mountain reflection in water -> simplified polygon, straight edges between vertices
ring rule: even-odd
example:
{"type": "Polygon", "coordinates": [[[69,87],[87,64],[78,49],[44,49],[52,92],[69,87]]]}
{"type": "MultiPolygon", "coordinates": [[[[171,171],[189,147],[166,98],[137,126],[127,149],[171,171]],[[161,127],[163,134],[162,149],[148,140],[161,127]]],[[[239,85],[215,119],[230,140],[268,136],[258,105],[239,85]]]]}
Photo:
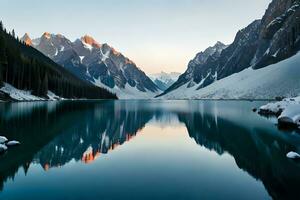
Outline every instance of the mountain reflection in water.
{"type": "Polygon", "coordinates": [[[0,157],[0,190],[5,191],[8,180],[13,179],[21,168],[27,174],[31,164],[39,164],[46,170],[58,167],[62,167],[71,162],[91,163],[104,154],[108,154],[119,146],[126,143],[130,144],[132,139],[140,135],[145,126],[166,127],[171,127],[175,129],[182,124],[186,127],[189,137],[199,145],[215,152],[219,155],[228,154],[233,157],[237,166],[256,179],[261,181],[269,194],[273,199],[293,198],[298,195],[297,189],[300,184],[300,163],[287,159],[285,155],[289,151],[300,151],[300,136],[294,133],[285,133],[278,130],[270,121],[251,112],[252,108],[265,102],[213,101],[73,101],[61,101],[63,102],[13,103],[0,105],[0,132],[8,137],[21,141],[22,145],[11,149],[0,157]]]}

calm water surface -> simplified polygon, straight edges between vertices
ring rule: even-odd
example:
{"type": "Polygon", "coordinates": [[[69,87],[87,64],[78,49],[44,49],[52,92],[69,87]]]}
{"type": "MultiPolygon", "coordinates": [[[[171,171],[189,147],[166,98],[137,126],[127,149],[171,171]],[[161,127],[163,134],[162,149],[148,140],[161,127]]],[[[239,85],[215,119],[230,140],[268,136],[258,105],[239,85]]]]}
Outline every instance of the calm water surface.
{"type": "Polygon", "coordinates": [[[288,151],[300,151],[300,134],[293,132],[284,132],[279,130],[271,119],[264,118],[251,111],[253,107],[258,107],[266,102],[226,101],[83,101],[67,102],[44,102],[0,104],[0,133],[11,139],[18,139],[23,144],[0,156],[0,199],[8,200],[19,199],[52,199],[195,199],[295,199],[299,198],[300,174],[300,162],[289,160],[285,156],[288,151]]]}

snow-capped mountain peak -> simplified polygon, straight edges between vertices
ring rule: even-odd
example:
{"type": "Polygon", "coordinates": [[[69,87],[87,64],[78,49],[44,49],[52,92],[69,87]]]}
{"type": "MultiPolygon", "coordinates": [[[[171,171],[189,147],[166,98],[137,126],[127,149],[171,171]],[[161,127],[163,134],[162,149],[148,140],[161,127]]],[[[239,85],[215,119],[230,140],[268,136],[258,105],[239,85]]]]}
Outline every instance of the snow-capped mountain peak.
{"type": "Polygon", "coordinates": [[[23,37],[22,36],[21,41],[23,41],[26,45],[31,46],[32,46],[33,43],[28,33],[25,33],[23,37]]]}
{"type": "Polygon", "coordinates": [[[50,39],[51,38],[51,34],[48,32],[43,32],[45,33],[41,36],[47,39],[50,39]]]}
{"type": "Polygon", "coordinates": [[[61,34],[57,34],[44,33],[41,38],[35,39],[32,46],[37,49],[57,63],[63,66],[79,78],[90,82],[96,85],[107,89],[114,93],[116,93],[119,98],[151,98],[159,94],[161,91],[141,69],[132,61],[106,43],[102,44],[98,43],[93,37],[86,35],[72,42],[61,34]]]}
{"type": "MultiPolygon", "coordinates": [[[[300,33],[299,28],[300,4],[300,0],[290,0],[286,1],[280,0],[273,0],[269,6],[261,20],[256,20],[243,29],[238,31],[232,44],[219,51],[215,49],[223,46],[219,41],[215,46],[207,48],[204,52],[200,52],[193,60],[191,60],[185,73],[181,75],[177,82],[175,83],[162,94],[160,96],[165,95],[173,98],[177,98],[182,95],[185,91],[192,91],[198,94],[209,89],[214,89],[209,96],[220,96],[220,93],[228,92],[221,98],[234,98],[239,95],[231,96],[235,92],[229,92],[229,89],[238,88],[244,81],[237,79],[231,79],[226,77],[236,77],[240,76],[244,78],[250,71],[253,82],[249,82],[249,88],[253,85],[259,85],[269,78],[266,72],[264,79],[258,75],[267,69],[271,70],[274,66],[270,68],[270,64],[275,64],[296,54],[300,49],[300,33]],[[217,91],[211,85],[218,85],[221,89],[217,91]],[[259,83],[255,78],[255,75],[261,78],[259,83]],[[226,81],[226,87],[221,87],[218,83],[225,85],[226,81]],[[265,70],[257,70],[261,68],[265,70]]],[[[271,89],[275,84],[270,80],[268,84],[272,82],[269,87],[266,86],[261,96],[263,96],[268,92],[281,91],[276,95],[285,94],[289,87],[283,87],[288,84],[283,79],[291,80],[290,74],[280,80],[278,74],[271,79],[273,80],[277,79],[279,83],[284,82],[284,84],[275,89],[271,89]],[[269,88],[273,91],[268,91],[269,88]]],[[[243,97],[251,96],[248,91],[243,97]]],[[[296,86],[299,82],[294,80],[296,86]]],[[[190,92],[189,97],[194,96],[190,92]]],[[[251,92],[257,90],[251,89],[251,92]]],[[[280,75],[287,75],[287,73],[280,75]]],[[[256,95],[259,96],[258,92],[256,95]]]]}
{"type": "Polygon", "coordinates": [[[85,44],[95,48],[101,48],[101,44],[96,41],[93,37],[88,35],[83,35],[85,36],[81,37],[81,41],[85,44]]]}
{"type": "Polygon", "coordinates": [[[213,46],[209,47],[205,50],[197,54],[195,58],[191,61],[191,64],[204,64],[210,56],[219,56],[223,50],[228,46],[224,44],[223,43],[219,41],[213,46]]]}
{"type": "Polygon", "coordinates": [[[177,80],[180,75],[181,74],[177,72],[173,72],[167,73],[163,71],[162,72],[150,75],[151,80],[162,90],[164,91],[165,90],[177,81],[177,80]]]}

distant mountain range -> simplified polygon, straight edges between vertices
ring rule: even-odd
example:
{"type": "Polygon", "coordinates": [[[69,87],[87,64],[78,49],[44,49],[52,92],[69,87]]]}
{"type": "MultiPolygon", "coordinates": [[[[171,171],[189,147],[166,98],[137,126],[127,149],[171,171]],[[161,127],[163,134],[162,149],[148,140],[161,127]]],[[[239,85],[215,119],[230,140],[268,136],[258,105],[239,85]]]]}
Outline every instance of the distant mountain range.
{"type": "MultiPolygon", "coordinates": [[[[256,20],[248,26],[237,33],[233,43],[227,46],[219,42],[214,46],[207,49],[203,52],[197,54],[195,58],[191,60],[185,73],[180,76],[178,80],[163,93],[161,94],[162,98],[174,99],[189,98],[225,98],[229,99],[240,98],[274,98],[279,95],[282,96],[289,96],[293,95],[291,91],[298,91],[300,83],[300,79],[294,76],[292,71],[286,72],[285,69],[272,65],[289,58],[297,53],[300,49],[300,0],[273,0],[269,6],[261,20],[256,20]],[[277,70],[277,72],[271,73],[279,75],[271,78],[269,77],[267,72],[264,76],[260,76],[261,70],[257,70],[267,66],[270,71],[277,70]],[[252,82],[246,82],[244,78],[246,73],[252,82]],[[250,73],[240,72],[245,70],[254,70],[250,73]],[[284,84],[287,79],[291,82],[288,84],[284,84]],[[244,89],[239,86],[245,85],[244,89]],[[224,85],[225,82],[232,83],[224,85]]],[[[286,66],[286,63],[297,65],[294,57],[292,60],[279,64],[281,66],[286,66]]]]}
{"type": "Polygon", "coordinates": [[[20,39],[26,43],[26,44],[32,46],[57,63],[63,66],[81,79],[100,87],[105,88],[114,93],[116,93],[119,98],[127,99],[144,98],[151,98],[162,92],[157,85],[140,69],[136,65],[136,64],[107,44],[100,44],[90,36],[86,35],[72,42],[61,34],[51,34],[46,32],[39,38],[31,39],[27,33],[20,39]]]}
{"type": "Polygon", "coordinates": [[[149,76],[154,83],[161,89],[159,90],[165,91],[167,89],[178,80],[178,78],[180,75],[180,73],[176,72],[172,72],[168,73],[164,72],[159,72],[161,73],[152,74],[149,76]]]}

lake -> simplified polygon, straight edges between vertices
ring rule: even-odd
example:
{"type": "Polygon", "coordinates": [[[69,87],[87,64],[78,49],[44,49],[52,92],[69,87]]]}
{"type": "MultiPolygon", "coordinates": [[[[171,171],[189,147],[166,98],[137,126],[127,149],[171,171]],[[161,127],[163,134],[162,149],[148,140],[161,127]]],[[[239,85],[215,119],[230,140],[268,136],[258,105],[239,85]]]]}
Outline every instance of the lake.
{"type": "Polygon", "coordinates": [[[62,199],[229,199],[294,199],[299,197],[300,173],[300,162],[286,158],[286,152],[300,150],[300,134],[293,131],[279,130],[273,119],[260,116],[251,111],[267,102],[233,101],[167,101],[125,100],[123,101],[72,101],[5,103],[0,104],[0,133],[11,139],[19,140],[22,145],[10,149],[0,157],[0,199],[8,200],[23,199],[41,199],[45,200],[62,199]]]}

